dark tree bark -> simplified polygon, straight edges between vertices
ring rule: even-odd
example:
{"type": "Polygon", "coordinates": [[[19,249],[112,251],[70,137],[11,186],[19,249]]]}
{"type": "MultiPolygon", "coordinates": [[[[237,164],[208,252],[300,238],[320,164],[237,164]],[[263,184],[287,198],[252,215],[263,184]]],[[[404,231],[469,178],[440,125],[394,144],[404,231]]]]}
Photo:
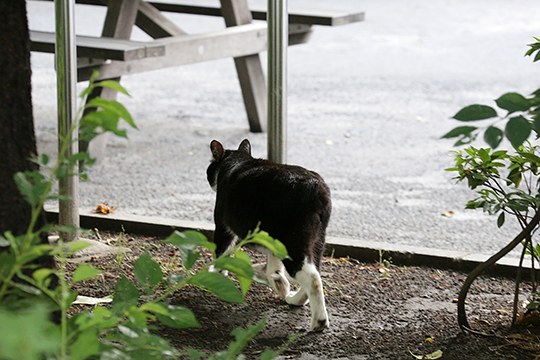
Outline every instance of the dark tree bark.
{"type": "Polygon", "coordinates": [[[37,165],[29,161],[30,157],[36,154],[36,146],[33,121],[31,94],[31,77],[29,39],[29,34],[26,9],[26,1],[22,0],[8,1],[1,0],[0,5],[0,234],[10,229],[16,235],[24,233],[30,221],[31,210],[30,206],[23,198],[19,192],[13,179],[15,173],[30,170],[37,170],[37,165]]]}

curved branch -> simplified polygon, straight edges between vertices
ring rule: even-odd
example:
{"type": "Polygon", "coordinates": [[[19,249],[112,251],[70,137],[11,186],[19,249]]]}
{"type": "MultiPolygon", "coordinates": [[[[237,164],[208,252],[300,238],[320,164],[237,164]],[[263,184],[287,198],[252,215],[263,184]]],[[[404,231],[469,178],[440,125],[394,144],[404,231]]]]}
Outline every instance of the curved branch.
{"type": "Polygon", "coordinates": [[[471,331],[471,328],[468,322],[465,307],[465,301],[470,287],[477,277],[483,273],[486,269],[494,264],[512,250],[526,238],[536,227],[540,222],[540,211],[537,211],[527,226],[506,246],[494,255],[484,262],[480,264],[469,274],[461,288],[458,299],[458,322],[459,326],[462,331],[471,331]]]}

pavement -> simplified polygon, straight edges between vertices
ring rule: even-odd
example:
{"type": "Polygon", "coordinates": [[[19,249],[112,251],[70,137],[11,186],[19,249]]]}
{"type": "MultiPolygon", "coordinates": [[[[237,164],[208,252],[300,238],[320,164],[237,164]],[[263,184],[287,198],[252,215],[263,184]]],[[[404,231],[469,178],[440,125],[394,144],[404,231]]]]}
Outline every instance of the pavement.
{"type": "MultiPolygon", "coordinates": [[[[335,28],[317,27],[309,43],[289,49],[288,144],[288,162],[316,170],[324,177],[332,190],[333,213],[328,232],[331,237],[400,247],[491,254],[509,242],[520,229],[509,221],[501,230],[496,227],[496,219],[477,211],[464,210],[464,204],[475,195],[463,184],[457,184],[444,169],[452,165],[452,142],[440,139],[441,135],[459,124],[449,119],[463,106],[475,103],[493,104],[493,99],[510,90],[527,94],[537,89],[540,65],[523,56],[540,26],[540,7],[536,0],[413,0],[409,1],[345,0],[334,2],[319,0],[289,1],[289,8],[308,8],[365,11],[366,21],[335,28]]],[[[102,201],[118,208],[115,215],[154,217],[211,223],[215,195],[207,184],[205,173],[210,157],[209,142],[217,138],[227,147],[236,147],[243,138],[250,138],[255,156],[266,157],[266,134],[250,134],[232,59],[226,59],[128,76],[121,80],[132,96],[119,98],[132,113],[139,127],[138,131],[129,131],[129,140],[109,138],[105,158],[90,171],[90,181],[81,184],[81,211],[89,211],[102,201]]],[[[39,151],[54,153],[56,146],[56,105],[54,65],[52,55],[32,53],[34,118],[39,151]]],[[[30,28],[38,30],[53,30],[53,4],[29,1],[30,28]]],[[[96,36],[100,31],[95,19],[104,13],[92,7],[78,6],[76,17],[77,32],[96,36]]],[[[216,18],[176,15],[170,17],[192,32],[223,28],[223,22],[216,18]]],[[[146,39],[142,33],[134,33],[135,39],[146,39]]]]}

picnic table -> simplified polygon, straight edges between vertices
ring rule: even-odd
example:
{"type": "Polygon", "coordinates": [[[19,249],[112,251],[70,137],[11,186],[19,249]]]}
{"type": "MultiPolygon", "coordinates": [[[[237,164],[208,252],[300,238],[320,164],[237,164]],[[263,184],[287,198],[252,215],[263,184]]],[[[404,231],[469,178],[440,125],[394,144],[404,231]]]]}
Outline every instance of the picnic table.
{"type": "MultiPolygon", "coordinates": [[[[267,14],[265,9],[251,9],[247,0],[220,0],[218,5],[206,5],[206,2],[126,0],[76,0],[77,4],[106,6],[107,10],[101,36],[97,37],[77,35],[76,39],[77,53],[77,69],[78,81],[86,81],[96,69],[99,73],[99,79],[114,79],[119,81],[122,76],[152,70],[224,58],[234,58],[250,129],[253,133],[265,131],[267,108],[267,101],[265,79],[259,53],[267,49],[267,24],[256,20],[266,20],[267,14]],[[226,27],[222,30],[199,34],[189,34],[164,14],[168,12],[223,17],[226,27]],[[151,37],[152,41],[135,41],[130,39],[135,25],[151,37]]],[[[365,14],[360,12],[351,13],[335,11],[303,11],[289,10],[289,45],[305,44],[309,39],[314,26],[336,26],[362,21],[365,14]]],[[[30,30],[31,51],[55,53],[55,36],[54,32],[34,31],[30,30]]],[[[109,89],[99,89],[90,96],[114,98],[117,94],[109,89]]],[[[50,0],[31,0],[35,1],[52,1],[50,0]]]]}

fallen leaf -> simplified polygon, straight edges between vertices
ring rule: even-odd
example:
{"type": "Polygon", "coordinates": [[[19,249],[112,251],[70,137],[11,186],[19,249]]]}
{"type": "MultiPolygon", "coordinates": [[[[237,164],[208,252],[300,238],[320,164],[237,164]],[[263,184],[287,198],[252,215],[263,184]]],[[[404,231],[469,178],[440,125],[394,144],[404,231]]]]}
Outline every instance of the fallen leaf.
{"type": "Polygon", "coordinates": [[[454,211],[451,210],[445,211],[440,214],[445,217],[449,217],[449,218],[454,216],[454,211]]]}
{"type": "Polygon", "coordinates": [[[106,215],[111,213],[115,211],[117,207],[113,207],[109,205],[109,204],[105,202],[105,203],[98,204],[95,209],[95,212],[101,214],[106,215]]]}
{"type": "Polygon", "coordinates": [[[90,297],[81,295],[78,295],[76,300],[72,303],[74,304],[89,305],[96,305],[102,303],[111,303],[113,299],[111,298],[113,297],[109,296],[101,298],[90,297]]]}
{"type": "Polygon", "coordinates": [[[417,359],[420,360],[433,360],[442,358],[443,354],[442,350],[438,350],[432,353],[424,355],[417,355],[413,353],[409,350],[409,353],[417,359]]]}
{"type": "Polygon", "coordinates": [[[432,337],[428,337],[424,340],[429,343],[433,343],[434,339],[432,337]]]}
{"type": "Polygon", "coordinates": [[[540,312],[536,310],[532,310],[534,311],[528,311],[524,313],[520,314],[516,322],[516,325],[523,326],[527,326],[531,325],[536,326],[540,325],[540,312]]]}

